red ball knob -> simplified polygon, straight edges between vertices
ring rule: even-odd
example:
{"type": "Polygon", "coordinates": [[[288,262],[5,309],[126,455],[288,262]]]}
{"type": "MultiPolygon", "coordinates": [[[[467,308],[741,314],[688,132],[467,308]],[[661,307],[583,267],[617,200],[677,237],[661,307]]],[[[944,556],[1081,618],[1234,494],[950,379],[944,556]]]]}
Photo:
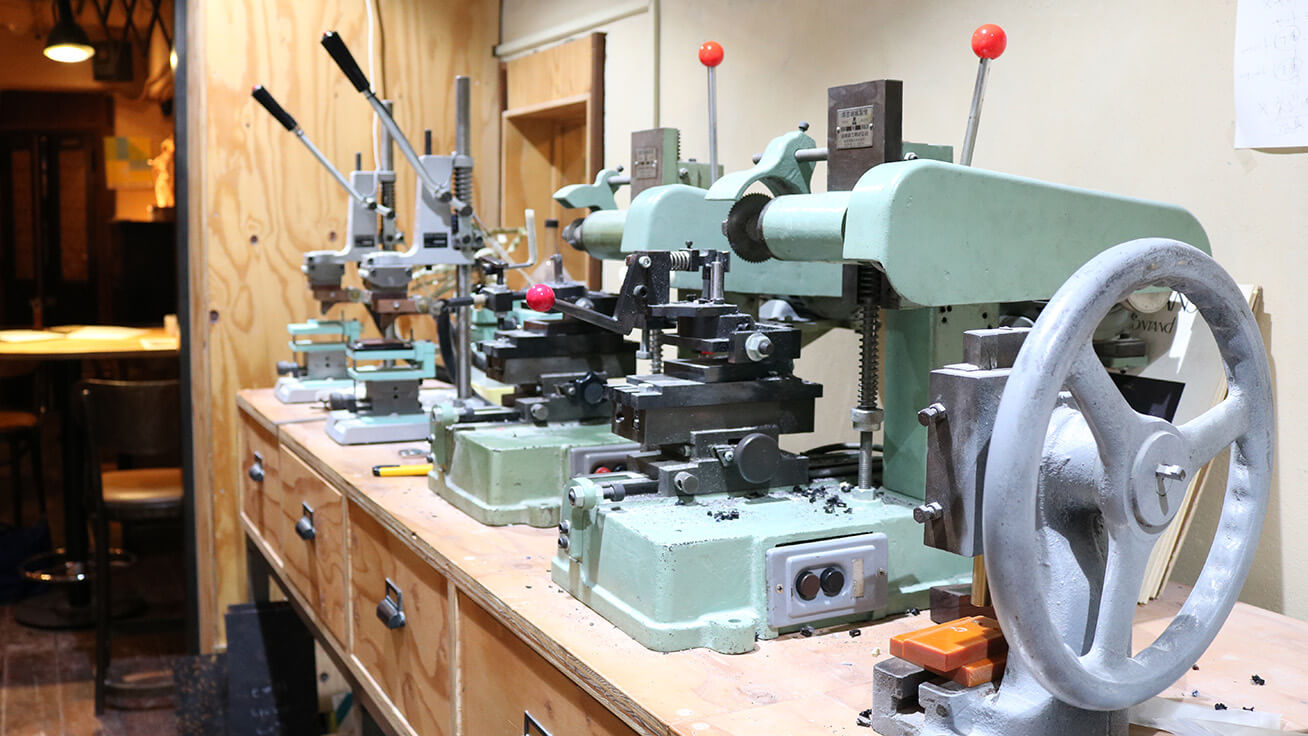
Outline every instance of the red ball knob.
{"type": "Polygon", "coordinates": [[[977,56],[984,59],[996,59],[1005,51],[1007,42],[1006,32],[999,26],[994,24],[984,24],[974,31],[971,42],[972,49],[977,56]]]}
{"type": "Polygon", "coordinates": [[[552,308],[555,303],[555,294],[552,288],[545,284],[538,284],[529,288],[526,293],[525,298],[526,303],[529,308],[535,311],[542,312],[547,312],[552,308]]]}
{"type": "Polygon", "coordinates": [[[714,41],[706,41],[700,46],[698,54],[700,62],[707,67],[716,67],[723,61],[724,55],[724,51],[721,45],[714,41]]]}

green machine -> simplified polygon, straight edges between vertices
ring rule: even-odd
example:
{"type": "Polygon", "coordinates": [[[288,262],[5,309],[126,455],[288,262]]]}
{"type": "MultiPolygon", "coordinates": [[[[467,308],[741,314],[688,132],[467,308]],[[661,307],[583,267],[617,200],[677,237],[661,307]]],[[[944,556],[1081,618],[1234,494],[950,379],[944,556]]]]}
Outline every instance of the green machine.
{"type": "MultiPolygon", "coordinates": [[[[655,361],[654,372],[611,387],[614,432],[641,445],[621,473],[581,475],[567,483],[553,580],[649,648],[670,651],[703,646],[727,653],[750,651],[756,640],[799,629],[881,617],[926,604],[930,588],[969,580],[971,561],[923,545],[926,452],[930,372],[962,358],[964,331],[1000,327],[1037,308],[1080,266],[1115,244],[1145,236],[1171,237],[1207,250],[1209,241],[1195,218],[1182,208],[952,164],[949,147],[903,143],[901,136],[902,83],[883,79],[829,90],[827,147],[819,148],[803,127],[774,139],[748,170],[727,174],[706,190],[673,183],[635,195],[628,210],[598,209],[568,228],[570,243],[599,255],[630,254],[623,294],[637,316],[615,315],[611,330],[642,329],[646,345],[669,341],[681,349],[677,360],[655,361]],[[778,435],[811,430],[813,385],[790,374],[802,337],[836,325],[860,332],[859,402],[850,412],[858,443],[795,455],[777,449],[778,435]],[[810,180],[818,161],[827,163],[827,193],[813,193],[810,180]],[[650,301],[661,283],[691,292],[679,300],[650,301]],[[730,305],[739,304],[754,315],[732,315],[730,305]],[[727,262],[711,255],[729,250],[727,262]]],[[[561,299],[554,309],[585,319],[583,311],[561,299]]],[[[574,188],[560,198],[579,203],[582,192],[574,188]]]]}

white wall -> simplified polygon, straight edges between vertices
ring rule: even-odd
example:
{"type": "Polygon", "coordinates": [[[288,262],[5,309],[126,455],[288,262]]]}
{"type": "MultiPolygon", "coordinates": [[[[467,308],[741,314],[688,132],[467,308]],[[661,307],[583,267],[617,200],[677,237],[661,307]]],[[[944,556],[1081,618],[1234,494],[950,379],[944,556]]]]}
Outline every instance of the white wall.
{"type": "MultiPolygon", "coordinates": [[[[1253,573],[1243,591],[1245,601],[1308,619],[1308,576],[1284,572],[1308,556],[1308,535],[1294,531],[1308,519],[1308,499],[1301,491],[1308,468],[1308,454],[1302,451],[1308,432],[1292,411],[1305,405],[1308,387],[1293,378],[1293,365],[1308,358],[1305,328],[1294,310],[1308,264],[1308,150],[1265,152],[1233,149],[1232,56],[1235,0],[1170,0],[1076,3],[1051,0],[996,0],[982,4],[931,0],[820,0],[803,4],[773,0],[662,0],[661,124],[682,127],[683,154],[707,158],[703,73],[695,54],[703,39],[722,42],[727,55],[719,71],[719,146],[727,170],[744,168],[769,139],[806,119],[816,140],[825,141],[826,87],[877,78],[897,78],[905,82],[904,136],[909,140],[959,145],[977,65],[968,45],[971,31],[982,22],[1000,23],[1009,32],[1009,51],[993,66],[974,164],[1032,177],[1178,203],[1192,210],[1208,230],[1215,255],[1238,280],[1265,287],[1264,333],[1270,351],[1280,418],[1276,469],[1268,520],[1253,573]]],[[[651,15],[647,12],[608,26],[606,157],[611,165],[627,161],[630,131],[652,125],[651,15]]],[[[827,385],[829,415],[852,396],[853,340],[833,334],[811,348],[798,373],[827,385]]],[[[608,6],[595,0],[503,0],[503,37],[506,41],[608,6]]],[[[1175,578],[1191,581],[1203,562],[1221,501],[1218,488],[1207,494],[1175,578]]]]}

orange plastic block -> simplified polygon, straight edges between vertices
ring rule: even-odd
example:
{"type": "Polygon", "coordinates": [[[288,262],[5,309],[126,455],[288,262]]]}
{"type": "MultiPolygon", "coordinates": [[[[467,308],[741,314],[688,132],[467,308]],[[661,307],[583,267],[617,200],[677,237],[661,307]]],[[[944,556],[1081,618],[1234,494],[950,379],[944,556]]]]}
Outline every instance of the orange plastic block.
{"type": "Polygon", "coordinates": [[[892,655],[934,671],[942,673],[949,673],[971,663],[1005,654],[1007,646],[997,621],[987,617],[972,616],[890,638],[890,651],[892,655]]]}
{"type": "Polygon", "coordinates": [[[965,687],[973,687],[993,681],[1001,677],[1006,666],[1006,654],[1002,654],[992,657],[987,657],[962,666],[950,672],[935,672],[965,687]]]}

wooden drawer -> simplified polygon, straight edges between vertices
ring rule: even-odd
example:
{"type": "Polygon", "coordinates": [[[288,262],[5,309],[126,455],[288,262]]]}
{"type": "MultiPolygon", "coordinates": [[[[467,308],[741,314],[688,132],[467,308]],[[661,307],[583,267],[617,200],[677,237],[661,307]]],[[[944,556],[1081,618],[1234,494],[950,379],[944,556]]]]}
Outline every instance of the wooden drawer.
{"type": "Polygon", "coordinates": [[[343,646],[348,646],[347,612],[346,535],[344,500],[341,493],[327,483],[295,454],[282,447],[279,461],[283,492],[281,509],[283,556],[286,576],[313,609],[318,619],[343,646]],[[304,529],[296,529],[302,518],[306,520],[304,529]]]}
{"type": "Polygon", "coordinates": [[[258,530],[275,553],[281,555],[281,529],[282,525],[281,496],[282,489],[278,471],[279,462],[278,441],[275,435],[242,411],[239,436],[241,465],[240,470],[240,482],[242,511],[251,524],[258,530]]]}
{"type": "Polygon", "coordinates": [[[531,730],[532,736],[542,732],[554,736],[634,736],[636,732],[564,675],[472,600],[461,594],[458,603],[459,617],[460,696],[463,732],[472,736],[522,736],[525,717],[528,713],[542,731],[531,730]]]}
{"type": "Polygon", "coordinates": [[[453,726],[450,603],[447,581],[437,570],[360,507],[349,504],[353,658],[390,698],[415,732],[424,736],[453,735],[453,726]],[[389,628],[378,616],[378,605],[386,597],[399,602],[405,621],[399,628],[389,628]],[[398,591],[398,595],[386,586],[388,579],[398,591]]]}

